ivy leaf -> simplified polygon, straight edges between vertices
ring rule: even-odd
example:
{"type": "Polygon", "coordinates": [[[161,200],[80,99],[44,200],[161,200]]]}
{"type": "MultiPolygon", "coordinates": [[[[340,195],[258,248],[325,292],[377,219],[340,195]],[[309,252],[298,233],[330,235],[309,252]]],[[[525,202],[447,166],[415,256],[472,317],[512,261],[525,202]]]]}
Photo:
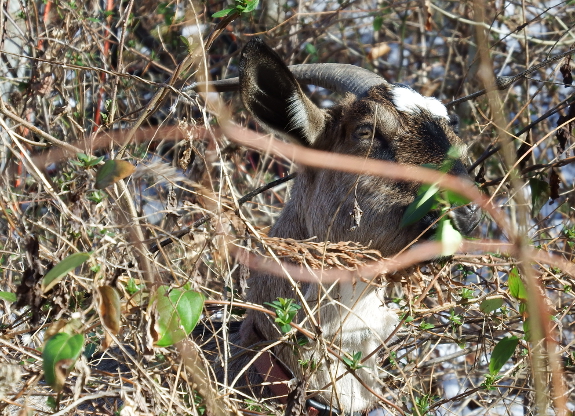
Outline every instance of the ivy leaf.
{"type": "Polygon", "coordinates": [[[52,268],[44,277],[42,281],[42,291],[45,293],[51,289],[71,271],[83,264],[87,260],[91,257],[90,253],[81,253],[75,253],[67,257],[52,268]]]}
{"type": "Polygon", "coordinates": [[[514,336],[504,338],[498,342],[493,351],[491,357],[489,365],[489,370],[491,375],[497,375],[503,366],[512,356],[520,340],[515,336],[514,336]]]}
{"type": "Polygon", "coordinates": [[[57,392],[61,391],[68,375],[81,353],[84,341],[83,334],[72,335],[64,332],[59,332],[48,340],[42,352],[44,376],[47,383],[57,392]]]}
{"type": "Polygon", "coordinates": [[[189,335],[196,325],[202,313],[204,304],[204,297],[201,293],[190,290],[180,289],[175,289],[169,290],[169,286],[159,286],[157,293],[157,320],[155,328],[157,334],[155,345],[161,347],[166,347],[174,344],[180,341],[189,335]]]}

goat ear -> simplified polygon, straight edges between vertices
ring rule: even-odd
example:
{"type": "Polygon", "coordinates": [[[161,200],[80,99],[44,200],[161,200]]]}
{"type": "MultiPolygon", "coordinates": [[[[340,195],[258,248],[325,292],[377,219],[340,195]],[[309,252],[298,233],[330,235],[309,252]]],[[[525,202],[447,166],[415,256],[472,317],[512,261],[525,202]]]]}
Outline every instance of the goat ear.
{"type": "Polygon", "coordinates": [[[317,107],[303,92],[297,81],[279,56],[259,38],[254,38],[244,48],[241,55],[239,71],[240,89],[242,100],[245,106],[262,125],[283,137],[307,146],[312,145],[314,141],[323,128],[325,121],[324,111],[317,107]]]}

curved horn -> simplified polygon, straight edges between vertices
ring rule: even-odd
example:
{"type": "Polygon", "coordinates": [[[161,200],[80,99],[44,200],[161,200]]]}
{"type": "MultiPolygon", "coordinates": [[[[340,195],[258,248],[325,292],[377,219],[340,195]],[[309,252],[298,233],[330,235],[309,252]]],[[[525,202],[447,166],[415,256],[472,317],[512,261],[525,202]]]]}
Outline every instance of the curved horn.
{"type": "MultiPolygon", "coordinates": [[[[370,88],[379,85],[388,85],[387,81],[382,77],[370,71],[354,65],[333,63],[326,63],[322,64],[307,64],[293,65],[288,67],[296,79],[301,84],[319,86],[335,92],[343,93],[350,92],[359,97],[364,97],[370,88]]],[[[208,90],[219,92],[237,91],[239,88],[239,77],[221,80],[208,82],[206,87],[206,83],[194,83],[184,90],[194,89],[199,92],[204,92],[208,90]]]]}
{"type": "Polygon", "coordinates": [[[359,97],[364,97],[367,93],[369,89],[375,86],[388,84],[386,80],[380,76],[370,71],[354,65],[331,63],[323,64],[306,64],[289,66],[290,70],[296,79],[300,84],[309,84],[319,86],[335,92],[343,93],[350,92],[359,97]]]}

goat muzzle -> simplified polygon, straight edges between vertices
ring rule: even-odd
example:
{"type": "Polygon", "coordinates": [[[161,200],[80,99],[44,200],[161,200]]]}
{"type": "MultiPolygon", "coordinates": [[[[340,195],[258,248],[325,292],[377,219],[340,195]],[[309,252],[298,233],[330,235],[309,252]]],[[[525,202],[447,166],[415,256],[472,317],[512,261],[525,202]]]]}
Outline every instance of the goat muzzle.
{"type": "Polygon", "coordinates": [[[465,205],[454,207],[453,208],[449,215],[458,231],[459,231],[464,235],[470,235],[480,222],[482,217],[482,212],[480,208],[476,203],[470,203],[465,205]]]}

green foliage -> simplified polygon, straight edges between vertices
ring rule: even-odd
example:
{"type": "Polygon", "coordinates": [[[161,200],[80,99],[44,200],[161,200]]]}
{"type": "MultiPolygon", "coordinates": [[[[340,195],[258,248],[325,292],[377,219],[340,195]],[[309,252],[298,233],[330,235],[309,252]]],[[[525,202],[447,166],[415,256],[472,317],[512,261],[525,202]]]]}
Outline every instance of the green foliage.
{"type": "Polygon", "coordinates": [[[494,376],[498,374],[500,370],[507,361],[511,358],[514,353],[519,342],[519,338],[515,336],[511,336],[502,339],[498,342],[493,351],[490,360],[489,367],[489,371],[490,375],[494,376]]]}
{"type": "Polygon", "coordinates": [[[401,220],[400,225],[401,227],[405,227],[414,223],[420,220],[428,213],[438,207],[438,196],[439,190],[438,186],[425,184],[420,187],[417,197],[407,208],[401,220]]]}
{"type": "Polygon", "coordinates": [[[143,284],[137,285],[134,278],[130,278],[127,282],[125,286],[127,292],[131,295],[133,295],[141,290],[144,286],[143,284]]]}
{"type": "Polygon", "coordinates": [[[426,321],[422,321],[419,327],[423,330],[429,330],[435,328],[435,325],[427,322],[426,321]]]}
{"type": "MultiPolygon", "coordinates": [[[[319,364],[316,359],[315,361],[314,359],[304,360],[300,359],[299,361],[298,359],[298,363],[302,368],[312,370],[310,371],[315,371],[319,368],[319,364]]],[[[345,357],[344,360],[345,362],[345,357]]]]}
{"type": "Polygon", "coordinates": [[[572,228],[566,228],[562,230],[562,234],[567,238],[567,244],[570,248],[574,248],[575,246],[575,227],[570,227],[572,228]]]}
{"type": "Polygon", "coordinates": [[[157,313],[156,328],[157,337],[155,341],[155,345],[161,347],[166,347],[175,344],[188,336],[197,324],[203,310],[204,302],[204,297],[201,293],[190,290],[182,289],[171,289],[167,286],[160,286],[155,296],[157,313]]]}
{"type": "Polygon", "coordinates": [[[527,301],[527,291],[519,275],[518,269],[515,266],[509,273],[508,283],[510,295],[521,302],[527,301]]]}
{"type": "Polygon", "coordinates": [[[460,294],[461,299],[464,300],[472,300],[474,297],[474,292],[472,289],[466,288],[462,288],[460,294]]]}
{"type": "Polygon", "coordinates": [[[74,253],[63,260],[55,266],[46,274],[42,280],[42,289],[44,293],[48,292],[52,288],[70,272],[81,265],[91,257],[91,253],[74,253]]]}
{"type": "Polygon", "coordinates": [[[480,309],[484,314],[488,314],[502,307],[504,302],[504,299],[499,297],[500,298],[490,298],[492,299],[487,298],[482,301],[480,305],[480,309]]]}
{"type": "Polygon", "coordinates": [[[44,375],[46,383],[52,387],[57,393],[62,390],[66,377],[71,370],[82,351],[84,340],[83,334],[77,334],[73,335],[66,332],[60,332],[51,337],[46,343],[42,353],[44,375]]]}
{"type": "Polygon", "coordinates": [[[430,408],[434,401],[435,401],[439,398],[430,394],[426,394],[415,398],[414,407],[414,416],[431,416],[430,408]]]}
{"type": "Polygon", "coordinates": [[[481,387],[487,390],[494,390],[495,388],[493,385],[499,380],[503,377],[499,375],[497,375],[488,374],[485,376],[485,380],[481,385],[481,387]]]}
{"type": "MultiPolygon", "coordinates": [[[[442,255],[447,256],[453,254],[459,246],[462,240],[461,234],[454,227],[446,214],[452,207],[464,205],[470,203],[468,199],[451,191],[445,190],[440,190],[437,185],[422,184],[415,199],[407,208],[401,220],[400,224],[401,228],[410,225],[420,220],[430,212],[439,210],[441,214],[435,236],[440,241],[443,243],[443,250],[442,255]]],[[[457,149],[451,148],[448,153],[448,157],[444,160],[440,166],[431,164],[423,165],[423,167],[431,168],[447,174],[452,168],[455,160],[459,158],[457,149]]]]}
{"type": "Polygon", "coordinates": [[[381,28],[383,24],[383,17],[381,16],[375,16],[374,19],[373,24],[373,28],[374,32],[378,32],[381,28]]]}
{"type": "Polygon", "coordinates": [[[172,25],[175,15],[175,3],[174,3],[163,2],[158,5],[157,10],[158,14],[163,16],[164,18],[164,23],[168,26],[172,25]]]}
{"type": "Polygon", "coordinates": [[[204,403],[204,398],[198,393],[194,390],[193,395],[194,393],[193,399],[194,397],[194,406],[199,416],[203,416],[206,412],[206,407],[204,403]]]}
{"type": "Polygon", "coordinates": [[[456,314],[454,310],[452,309],[450,312],[449,321],[455,326],[459,326],[463,324],[463,317],[460,315],[456,314]]]}
{"type": "Polygon", "coordinates": [[[96,204],[98,204],[102,202],[107,198],[107,194],[99,190],[95,190],[95,191],[90,192],[86,197],[88,200],[96,204]]]}
{"type": "Polygon", "coordinates": [[[222,10],[213,14],[212,17],[215,18],[219,18],[227,16],[234,13],[240,15],[245,13],[249,13],[256,9],[259,3],[259,0],[234,0],[234,5],[231,7],[222,10]]]}
{"type": "Polygon", "coordinates": [[[366,367],[361,365],[362,351],[357,351],[359,352],[356,352],[350,356],[343,356],[342,361],[352,370],[356,370],[364,367],[366,367]]]}
{"type": "Polygon", "coordinates": [[[77,156],[78,160],[71,160],[70,163],[83,168],[86,169],[93,167],[99,164],[104,158],[104,156],[98,157],[97,158],[83,153],[77,153],[77,156]]]}
{"type": "Polygon", "coordinates": [[[103,189],[131,175],[137,169],[128,161],[111,159],[106,161],[103,166],[100,167],[96,175],[95,189],[103,189]]]}
{"type": "Polygon", "coordinates": [[[282,332],[285,333],[289,332],[291,329],[290,325],[293,319],[301,307],[300,305],[296,304],[294,299],[284,298],[279,297],[277,300],[270,303],[266,301],[265,305],[269,306],[275,311],[276,315],[275,322],[279,325],[282,332]]]}
{"type": "Polygon", "coordinates": [[[13,292],[0,291],[0,299],[13,303],[17,301],[17,297],[16,294],[12,293],[13,292]]]}
{"type": "Polygon", "coordinates": [[[529,184],[531,189],[532,209],[532,215],[535,216],[538,214],[541,209],[549,199],[550,193],[550,189],[549,184],[545,181],[535,178],[529,178],[529,184]]]}
{"type": "Polygon", "coordinates": [[[454,254],[457,250],[463,238],[460,232],[453,227],[452,223],[447,216],[448,215],[443,215],[439,222],[438,228],[435,236],[438,240],[442,242],[442,255],[446,256],[454,254]]]}

